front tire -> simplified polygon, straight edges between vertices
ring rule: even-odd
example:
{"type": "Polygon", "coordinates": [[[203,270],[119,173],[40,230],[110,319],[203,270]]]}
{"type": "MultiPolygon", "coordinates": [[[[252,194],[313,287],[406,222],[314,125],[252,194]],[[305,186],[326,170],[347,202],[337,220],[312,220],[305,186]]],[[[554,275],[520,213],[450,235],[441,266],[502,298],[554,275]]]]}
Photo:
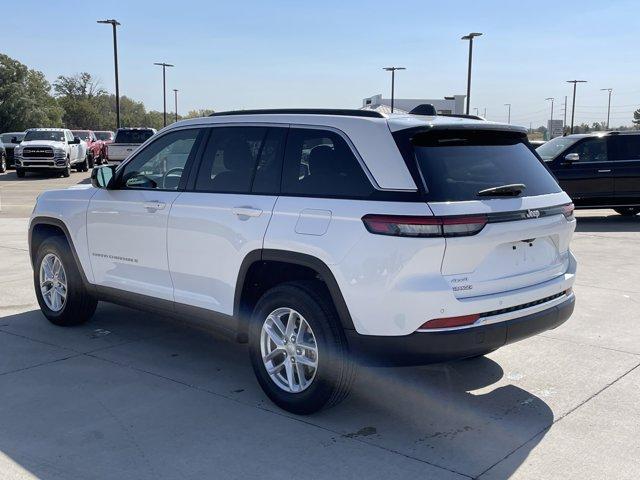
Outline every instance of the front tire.
{"type": "Polygon", "coordinates": [[[254,310],[249,331],[249,348],[252,365],[260,386],[268,397],[281,408],[296,414],[310,414],[337,404],[348,395],[354,376],[354,366],[348,354],[347,342],[335,309],[327,296],[320,293],[320,285],[314,282],[292,282],[277,286],[267,291],[259,300],[254,310]]]}
{"type": "Polygon", "coordinates": [[[98,302],[87,290],[82,280],[80,272],[66,240],[62,237],[55,236],[47,239],[41,244],[36,255],[34,274],[34,285],[37,299],[42,312],[51,323],[61,326],[69,326],[82,324],[91,318],[95,311],[98,302]]]}
{"type": "Polygon", "coordinates": [[[640,207],[626,207],[622,208],[618,208],[614,209],[618,214],[625,216],[634,216],[640,213],[640,207]]]}
{"type": "Polygon", "coordinates": [[[70,177],[71,173],[71,166],[70,161],[67,157],[67,162],[65,168],[62,172],[62,176],[66,178],[70,177]]]}

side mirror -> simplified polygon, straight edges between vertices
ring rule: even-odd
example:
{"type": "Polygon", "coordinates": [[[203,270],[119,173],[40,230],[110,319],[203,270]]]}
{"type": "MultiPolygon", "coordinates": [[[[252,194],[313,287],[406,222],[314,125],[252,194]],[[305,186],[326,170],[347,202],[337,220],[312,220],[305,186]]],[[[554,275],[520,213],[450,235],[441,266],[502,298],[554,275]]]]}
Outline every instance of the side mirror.
{"type": "Polygon", "coordinates": [[[76,144],[80,144],[81,140],[79,137],[75,137],[74,135],[73,141],[69,143],[76,144]]]}
{"type": "Polygon", "coordinates": [[[115,177],[115,173],[116,165],[104,165],[102,166],[94,167],[91,173],[91,183],[94,188],[110,189],[111,186],[115,177]]]}
{"type": "Polygon", "coordinates": [[[580,157],[578,153],[568,153],[564,158],[564,159],[567,163],[571,163],[578,162],[580,159],[580,157]]]}

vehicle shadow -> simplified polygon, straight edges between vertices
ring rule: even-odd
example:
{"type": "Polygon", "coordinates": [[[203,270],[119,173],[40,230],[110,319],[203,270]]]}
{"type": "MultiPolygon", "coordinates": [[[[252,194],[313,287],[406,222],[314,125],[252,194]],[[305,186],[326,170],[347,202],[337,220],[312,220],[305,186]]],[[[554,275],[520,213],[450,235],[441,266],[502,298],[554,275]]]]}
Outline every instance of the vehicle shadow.
{"type": "Polygon", "coordinates": [[[640,232],[640,215],[630,216],[625,216],[618,214],[612,210],[598,210],[587,214],[577,215],[577,221],[576,232],[640,232]]]}
{"type": "MultiPolygon", "coordinates": [[[[18,178],[15,169],[9,169],[4,174],[0,174],[0,183],[5,182],[15,182],[34,181],[51,180],[63,177],[59,173],[47,171],[37,172],[28,172],[23,178],[18,178]]],[[[83,175],[89,175],[83,172],[77,172],[73,169],[70,180],[72,181],[74,176],[78,175],[78,173],[82,174],[84,178],[77,183],[90,183],[90,178],[83,175]]]]}
{"type": "MultiPolygon", "coordinates": [[[[282,411],[269,402],[255,381],[245,346],[235,344],[184,322],[101,303],[93,320],[82,326],[70,328],[53,327],[37,310],[0,318],[0,333],[10,333],[9,343],[32,339],[34,352],[9,348],[0,356],[0,401],[9,409],[0,409],[0,443],[0,451],[40,478],[53,478],[51,471],[64,471],[74,460],[57,445],[61,434],[67,449],[82,448],[85,464],[103,461],[103,450],[108,444],[127,445],[130,437],[136,437],[136,449],[118,448],[109,455],[110,465],[127,464],[132,451],[145,453],[147,462],[167,462],[207,471],[207,457],[199,453],[198,444],[209,441],[213,450],[233,425],[228,425],[235,412],[268,410],[279,414],[269,420],[277,428],[290,429],[289,417],[320,427],[314,435],[308,461],[320,462],[325,448],[357,440],[436,466],[441,475],[423,478],[446,478],[450,471],[476,477],[518,449],[518,464],[507,468],[512,472],[523,462],[553,422],[553,412],[542,399],[505,378],[501,365],[486,357],[430,366],[397,368],[361,367],[351,396],[339,406],[308,417],[297,417],[282,411]],[[131,427],[100,439],[92,438],[93,449],[86,449],[82,434],[75,437],[67,432],[112,429],[112,425],[93,425],[103,416],[93,418],[90,410],[104,408],[90,398],[117,398],[112,407],[131,427]],[[192,389],[193,395],[211,393],[209,400],[188,410],[189,424],[179,423],[185,414],[184,400],[172,399],[157,383],[158,378],[192,389]],[[64,349],[63,360],[29,369],[27,363],[36,361],[50,345],[64,349]],[[24,354],[14,367],[24,369],[2,383],[2,355],[24,354]],[[78,402],[76,385],[83,385],[83,416],[70,418],[67,411],[78,402]],[[207,427],[206,439],[192,429],[195,422],[207,427]],[[210,422],[212,404],[225,410],[217,412],[217,423],[210,422]],[[127,376],[133,371],[140,375],[132,388],[127,376]],[[46,382],[29,372],[46,370],[46,382]],[[153,453],[162,443],[163,459],[155,458],[153,453]],[[136,413],[135,405],[146,402],[144,413],[136,413]],[[11,405],[19,405],[20,412],[11,412],[11,405]],[[333,432],[330,442],[325,439],[326,431],[333,432]],[[34,425],[31,418],[41,418],[41,424],[34,425]],[[153,424],[153,436],[144,430],[153,424]],[[81,357],[65,360],[73,352],[81,357]],[[155,404],[163,399],[162,409],[155,404]],[[43,419],[42,408],[49,412],[43,419]]],[[[271,441],[270,434],[259,423],[243,425],[244,451],[252,451],[271,441]]]]}

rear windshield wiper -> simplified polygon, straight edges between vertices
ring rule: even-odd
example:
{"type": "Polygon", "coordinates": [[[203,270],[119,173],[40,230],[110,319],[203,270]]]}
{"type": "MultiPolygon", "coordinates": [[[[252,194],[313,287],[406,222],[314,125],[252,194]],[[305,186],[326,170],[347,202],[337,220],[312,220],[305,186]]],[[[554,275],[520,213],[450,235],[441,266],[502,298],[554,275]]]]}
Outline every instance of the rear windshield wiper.
{"type": "Polygon", "coordinates": [[[481,190],[477,192],[478,196],[518,196],[526,189],[526,184],[511,184],[493,187],[481,190]]]}

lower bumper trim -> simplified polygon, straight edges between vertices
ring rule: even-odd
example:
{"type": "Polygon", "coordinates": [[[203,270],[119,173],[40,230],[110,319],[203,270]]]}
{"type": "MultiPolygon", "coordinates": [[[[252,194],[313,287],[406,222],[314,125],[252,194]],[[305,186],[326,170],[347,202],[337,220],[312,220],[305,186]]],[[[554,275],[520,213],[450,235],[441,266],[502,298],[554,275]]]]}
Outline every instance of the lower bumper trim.
{"type": "Polygon", "coordinates": [[[535,313],[502,322],[460,330],[431,332],[418,332],[403,336],[374,336],[362,335],[352,330],[346,332],[351,352],[355,359],[367,363],[401,365],[419,365],[454,360],[486,354],[503,346],[529,337],[538,333],[558,327],[571,316],[575,305],[575,297],[574,295],[557,305],[535,313]]]}

